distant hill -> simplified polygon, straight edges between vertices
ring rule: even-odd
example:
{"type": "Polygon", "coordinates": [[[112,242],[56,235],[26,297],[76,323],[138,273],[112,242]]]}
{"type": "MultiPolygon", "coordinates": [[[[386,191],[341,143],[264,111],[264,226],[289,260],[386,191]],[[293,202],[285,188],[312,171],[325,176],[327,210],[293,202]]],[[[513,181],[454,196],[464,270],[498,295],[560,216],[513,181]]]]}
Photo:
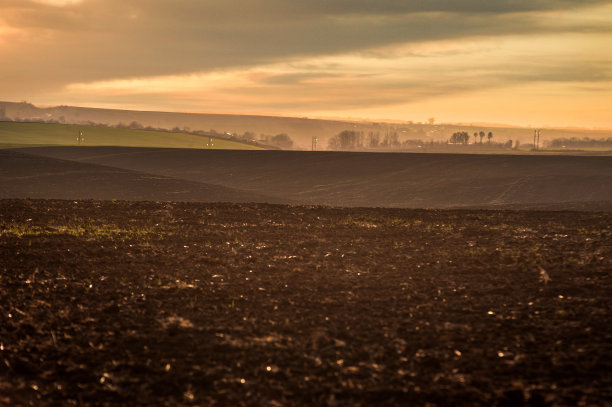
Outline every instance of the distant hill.
{"type": "Polygon", "coordinates": [[[612,201],[612,157],[600,156],[565,156],[446,154],[374,153],[275,151],[201,150],[105,147],[49,147],[23,149],[19,151],[48,157],[100,165],[175,179],[221,186],[246,192],[274,197],[275,201],[343,206],[434,208],[465,207],[525,207],[542,208],[549,204],[572,203],[572,208],[578,208],[582,203],[612,201]]]}
{"type": "Polygon", "coordinates": [[[28,103],[22,103],[0,102],[0,118],[3,112],[6,118],[14,119],[56,120],[61,123],[91,124],[96,123],[111,125],[137,123],[155,128],[197,130],[209,131],[213,130],[218,133],[243,134],[247,132],[253,132],[258,139],[262,135],[272,136],[283,133],[288,134],[297,144],[297,148],[306,148],[311,146],[311,137],[317,136],[325,139],[322,147],[326,147],[326,139],[347,128],[347,123],[338,121],[316,120],[301,118],[291,118],[266,116],[207,114],[119,110],[63,106],[40,108],[28,103]]]}
{"type": "MultiPolygon", "coordinates": [[[[312,137],[318,138],[318,150],[327,149],[329,139],[345,130],[379,133],[382,137],[391,132],[396,132],[399,140],[418,139],[426,141],[435,140],[448,140],[455,131],[466,131],[471,136],[474,132],[491,131],[495,134],[493,141],[502,142],[509,140],[519,140],[522,144],[532,142],[533,136],[533,129],[510,126],[474,124],[442,124],[365,122],[344,120],[327,120],[303,118],[226,114],[211,114],[118,110],[81,107],[61,106],[41,108],[28,103],[0,102],[0,121],[3,116],[15,120],[33,119],[38,120],[52,120],[61,123],[86,124],[97,123],[111,125],[136,123],[155,128],[195,130],[208,131],[213,130],[221,134],[227,133],[236,134],[252,133],[256,139],[283,133],[288,134],[295,143],[297,149],[311,149],[312,137]]],[[[612,132],[574,129],[546,129],[542,135],[542,140],[564,137],[589,137],[593,138],[612,137],[612,132]]]]}

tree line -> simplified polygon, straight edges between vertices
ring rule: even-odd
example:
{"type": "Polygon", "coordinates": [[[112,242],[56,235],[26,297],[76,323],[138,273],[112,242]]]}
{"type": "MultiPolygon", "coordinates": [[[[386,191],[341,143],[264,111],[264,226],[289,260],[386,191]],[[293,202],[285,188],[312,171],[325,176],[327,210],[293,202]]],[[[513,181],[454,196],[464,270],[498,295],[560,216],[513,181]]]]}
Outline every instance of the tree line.
{"type": "Polygon", "coordinates": [[[589,137],[580,138],[574,137],[569,138],[556,138],[548,142],[548,146],[552,148],[568,148],[566,147],[575,148],[612,148],[612,137],[596,139],[589,138],[589,137]]]}
{"type": "Polygon", "coordinates": [[[328,149],[335,150],[370,149],[382,149],[399,148],[403,146],[405,142],[400,141],[399,136],[397,131],[387,131],[383,134],[371,131],[367,133],[363,131],[345,130],[328,139],[328,149]]]}
{"type": "MultiPolygon", "coordinates": [[[[426,148],[430,147],[443,148],[448,148],[452,145],[465,144],[482,144],[485,137],[488,145],[504,148],[513,148],[513,141],[509,140],[503,143],[496,143],[492,142],[493,136],[493,132],[484,133],[486,131],[475,132],[471,135],[465,131],[454,132],[449,139],[436,141],[432,140],[424,141],[421,139],[410,139],[400,140],[398,133],[395,131],[387,131],[381,135],[379,132],[370,132],[366,133],[362,131],[345,130],[328,139],[328,149],[333,150],[385,149],[399,149],[426,148]]],[[[518,148],[518,140],[514,148],[518,148]]]]}
{"type": "MultiPolygon", "coordinates": [[[[469,132],[464,131],[459,132],[454,132],[449,141],[452,144],[469,144],[470,138],[469,132]]],[[[483,144],[483,139],[485,138],[485,134],[484,130],[479,132],[473,132],[473,144],[483,144]]],[[[486,135],[487,140],[490,145],[493,134],[490,130],[486,135]]]]}

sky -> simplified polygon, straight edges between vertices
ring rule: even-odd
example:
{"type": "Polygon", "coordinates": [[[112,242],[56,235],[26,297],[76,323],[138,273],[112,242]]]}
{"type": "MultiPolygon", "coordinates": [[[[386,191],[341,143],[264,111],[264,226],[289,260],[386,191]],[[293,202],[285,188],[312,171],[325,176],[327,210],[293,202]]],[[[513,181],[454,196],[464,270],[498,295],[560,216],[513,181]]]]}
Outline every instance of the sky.
{"type": "Polygon", "coordinates": [[[383,120],[424,121],[434,117],[436,122],[499,123],[527,126],[612,128],[612,0],[171,0],[0,0],[0,101],[28,101],[37,105],[68,105],[145,110],[234,113],[383,120]]]}

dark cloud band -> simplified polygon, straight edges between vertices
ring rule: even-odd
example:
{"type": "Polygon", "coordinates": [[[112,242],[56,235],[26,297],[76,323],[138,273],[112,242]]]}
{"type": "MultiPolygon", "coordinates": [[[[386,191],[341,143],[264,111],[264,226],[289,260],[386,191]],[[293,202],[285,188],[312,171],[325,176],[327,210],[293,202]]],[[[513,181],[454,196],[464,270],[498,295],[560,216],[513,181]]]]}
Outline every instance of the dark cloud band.
{"type": "MultiPolygon", "coordinates": [[[[603,0],[378,0],[223,0],[84,0],[80,3],[63,7],[56,7],[25,0],[0,0],[1,18],[5,25],[33,33],[15,40],[20,44],[2,43],[4,64],[0,64],[0,78],[9,78],[3,87],[60,87],[68,83],[110,79],[201,72],[271,63],[304,57],[360,52],[395,44],[414,43],[442,40],[456,40],[469,37],[494,37],[508,35],[528,35],[552,33],[609,31],[610,27],[576,23],[572,27],[542,23],[539,12],[571,10],[611,3],[603,0]]],[[[278,77],[268,81],[286,81],[296,78],[278,77]]]]}

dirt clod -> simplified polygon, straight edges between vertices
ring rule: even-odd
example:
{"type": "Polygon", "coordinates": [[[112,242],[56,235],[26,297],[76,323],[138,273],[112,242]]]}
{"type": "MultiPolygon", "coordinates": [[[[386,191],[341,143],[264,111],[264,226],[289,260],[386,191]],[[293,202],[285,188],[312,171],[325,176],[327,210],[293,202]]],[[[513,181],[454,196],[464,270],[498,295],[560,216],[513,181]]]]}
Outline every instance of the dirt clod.
{"type": "Polygon", "coordinates": [[[612,239],[609,213],[487,211],[460,211],[307,207],[259,204],[214,204],[101,201],[0,200],[0,405],[254,405],[603,405],[612,398],[610,312],[612,239]]]}

